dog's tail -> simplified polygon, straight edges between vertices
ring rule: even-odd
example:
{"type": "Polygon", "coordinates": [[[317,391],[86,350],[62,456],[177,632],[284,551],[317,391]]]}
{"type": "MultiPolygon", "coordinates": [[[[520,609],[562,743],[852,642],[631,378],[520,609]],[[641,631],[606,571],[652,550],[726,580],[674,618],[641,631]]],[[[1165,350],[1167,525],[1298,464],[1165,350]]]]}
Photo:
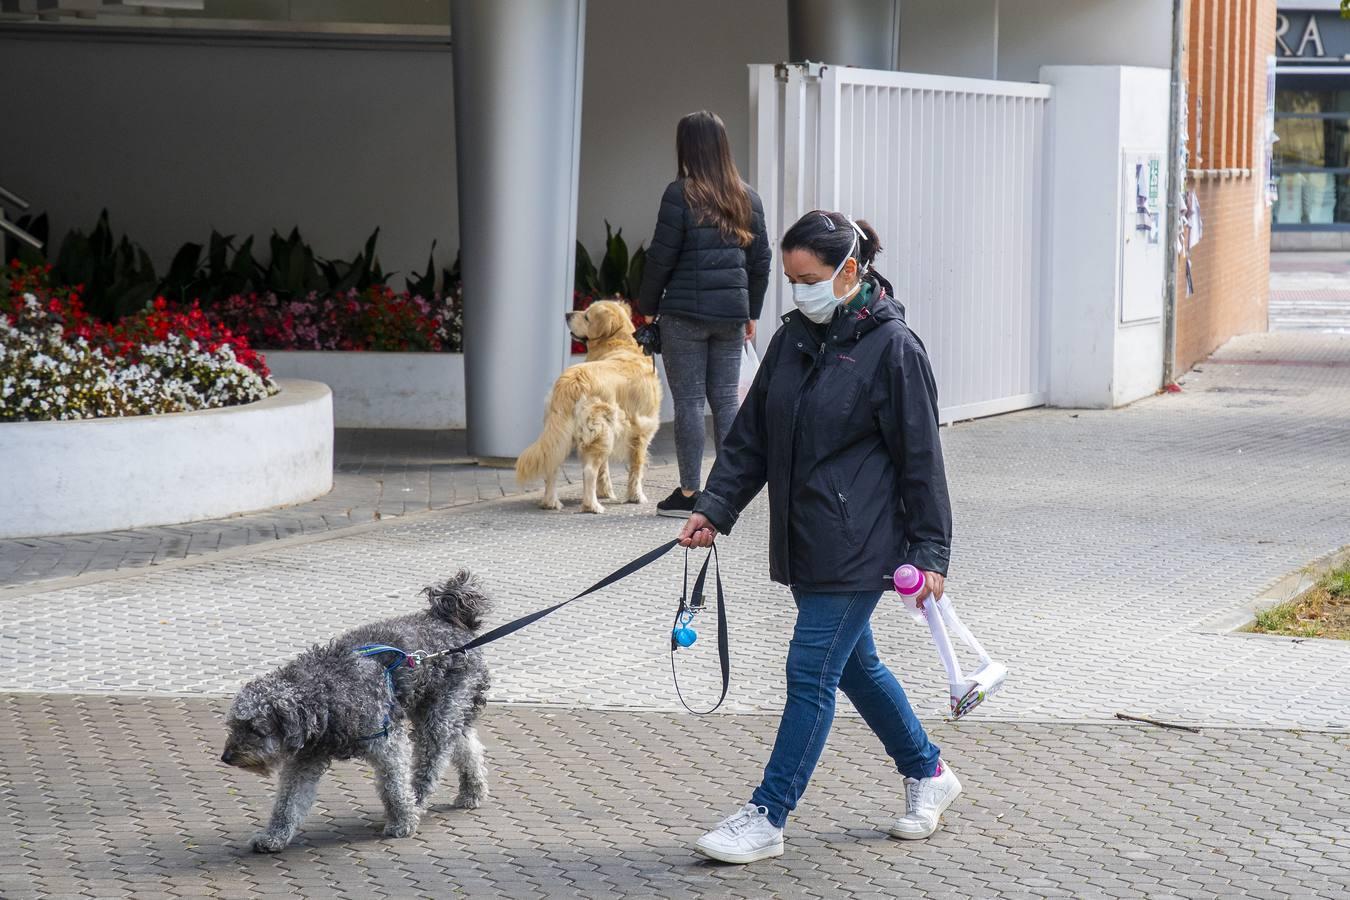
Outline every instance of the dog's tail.
{"type": "Polygon", "coordinates": [[[481,617],[491,609],[491,601],[482,590],[476,577],[467,570],[460,570],[455,576],[437,584],[425,588],[423,592],[429,599],[431,615],[470,631],[477,631],[481,624],[481,617]]]}
{"type": "Polygon", "coordinates": [[[576,405],[585,392],[578,372],[569,369],[559,378],[551,393],[541,436],[519,455],[515,469],[517,482],[521,484],[542,478],[556,471],[563,464],[571,450],[574,434],[576,405]]]}

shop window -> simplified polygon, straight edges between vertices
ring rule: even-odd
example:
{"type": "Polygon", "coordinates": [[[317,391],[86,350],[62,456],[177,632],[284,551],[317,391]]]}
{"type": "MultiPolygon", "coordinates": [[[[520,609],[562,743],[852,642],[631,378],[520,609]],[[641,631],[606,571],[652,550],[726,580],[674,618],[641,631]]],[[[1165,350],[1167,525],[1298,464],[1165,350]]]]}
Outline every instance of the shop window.
{"type": "Polygon", "coordinates": [[[243,37],[249,34],[350,35],[428,37],[449,37],[449,3],[444,0],[126,0],[117,3],[104,0],[0,0],[0,23],[16,23],[47,27],[133,29],[169,34],[185,29],[195,31],[222,31],[243,37]]]}
{"type": "Polygon", "coordinates": [[[1277,90],[1275,131],[1279,139],[1274,146],[1274,173],[1279,197],[1273,210],[1275,226],[1333,226],[1350,224],[1350,90],[1300,89],[1281,88],[1277,90]]]}

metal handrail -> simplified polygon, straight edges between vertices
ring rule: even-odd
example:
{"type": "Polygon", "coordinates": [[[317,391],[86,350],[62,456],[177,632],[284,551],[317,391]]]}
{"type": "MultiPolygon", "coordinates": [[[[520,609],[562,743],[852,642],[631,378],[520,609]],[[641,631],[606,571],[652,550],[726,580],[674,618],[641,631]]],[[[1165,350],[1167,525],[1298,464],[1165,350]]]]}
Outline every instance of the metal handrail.
{"type": "Polygon", "coordinates": [[[10,222],[0,215],[0,230],[25,243],[38,250],[42,250],[44,246],[42,242],[15,224],[10,222]]]}
{"type": "Polygon", "coordinates": [[[43,242],[15,224],[5,218],[3,206],[13,206],[24,212],[31,205],[26,201],[0,185],[0,231],[5,233],[25,243],[38,250],[43,250],[43,242]]]}
{"type": "Polygon", "coordinates": [[[25,211],[29,208],[30,204],[2,186],[0,186],[0,202],[5,205],[17,207],[20,211],[25,211]]]}

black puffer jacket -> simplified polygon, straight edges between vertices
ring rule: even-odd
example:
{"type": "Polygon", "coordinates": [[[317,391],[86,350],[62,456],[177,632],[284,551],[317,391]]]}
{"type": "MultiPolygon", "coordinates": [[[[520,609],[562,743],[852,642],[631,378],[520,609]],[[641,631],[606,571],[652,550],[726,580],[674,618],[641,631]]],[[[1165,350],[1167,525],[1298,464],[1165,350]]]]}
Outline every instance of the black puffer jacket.
{"type": "Polygon", "coordinates": [[[688,207],[682,179],[669,184],[662,199],[656,228],[647,252],[638,310],[647,316],[670,313],[702,319],[744,321],[759,318],[766,290],[771,257],[761,200],[754,190],[746,186],[751,199],[753,241],[747,249],[740,246],[688,207]]]}
{"type": "Polygon", "coordinates": [[[812,329],[797,310],[789,313],[769,346],[752,387],[722,447],[696,508],[722,533],[729,533],[741,511],[767,482],[770,508],[770,576],[777,582],[814,591],[885,590],[897,565],[907,562],[921,569],[947,574],[951,537],[951,515],[938,429],[936,388],[924,347],[904,322],[904,311],[886,280],[872,274],[877,297],[860,313],[841,311],[827,330],[812,329]]]}

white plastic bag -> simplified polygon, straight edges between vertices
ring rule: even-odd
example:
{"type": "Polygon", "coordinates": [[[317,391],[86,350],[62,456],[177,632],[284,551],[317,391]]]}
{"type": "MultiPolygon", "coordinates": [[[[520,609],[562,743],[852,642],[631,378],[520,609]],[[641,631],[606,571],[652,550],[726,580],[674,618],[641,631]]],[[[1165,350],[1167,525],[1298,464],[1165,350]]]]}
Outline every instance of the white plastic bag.
{"type": "Polygon", "coordinates": [[[743,403],[750,390],[759,366],[759,358],[750,341],[744,341],[741,358],[738,391],[738,403],[743,403]]]}
{"type": "Polygon", "coordinates": [[[998,691],[1009,673],[1003,664],[993,660],[969,630],[961,621],[949,599],[945,594],[929,598],[921,609],[916,602],[925,581],[925,576],[912,565],[904,564],[894,572],[893,583],[907,609],[918,622],[928,624],[948,676],[950,691],[950,706],[954,718],[960,718],[998,691]],[[979,656],[981,665],[970,677],[964,675],[952,644],[948,629],[979,656]]]}

